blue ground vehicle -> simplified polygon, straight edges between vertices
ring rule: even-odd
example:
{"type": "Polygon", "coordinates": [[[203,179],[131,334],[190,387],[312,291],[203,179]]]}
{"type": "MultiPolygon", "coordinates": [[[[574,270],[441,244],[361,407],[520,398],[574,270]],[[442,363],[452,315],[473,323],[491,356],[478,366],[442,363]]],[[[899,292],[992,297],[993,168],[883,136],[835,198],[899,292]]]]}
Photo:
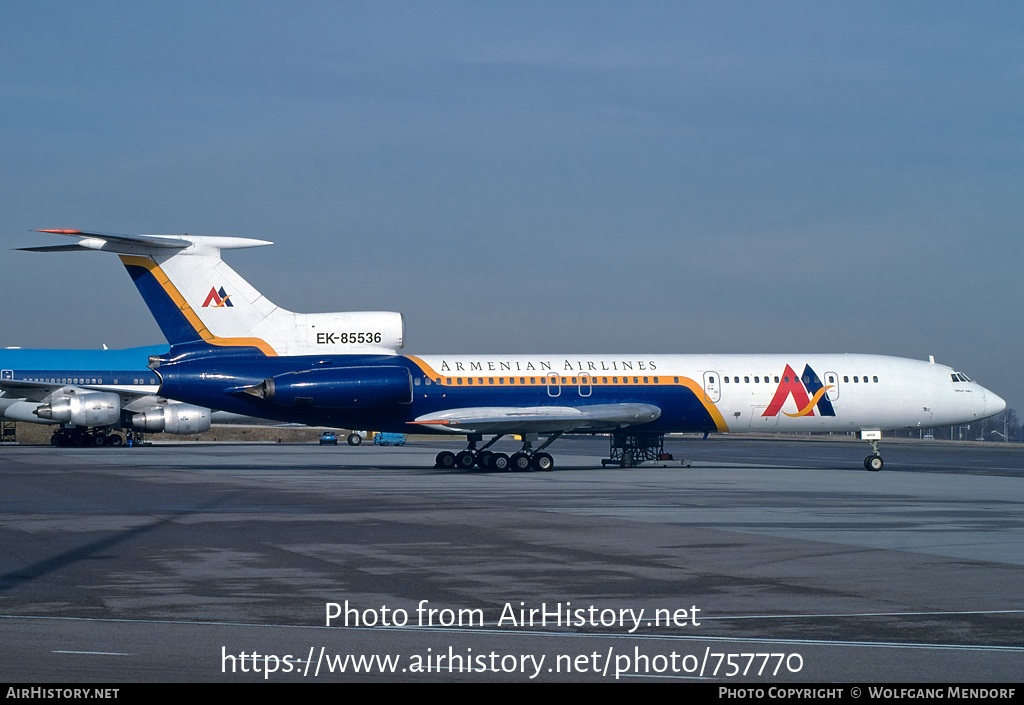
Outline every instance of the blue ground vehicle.
{"type": "Polygon", "coordinates": [[[384,446],[393,445],[400,446],[404,446],[406,442],[406,434],[382,432],[376,434],[374,438],[374,444],[384,446]]]}
{"type": "Polygon", "coordinates": [[[319,445],[338,445],[338,440],[337,433],[333,431],[326,431],[321,433],[319,439],[319,445]]]}

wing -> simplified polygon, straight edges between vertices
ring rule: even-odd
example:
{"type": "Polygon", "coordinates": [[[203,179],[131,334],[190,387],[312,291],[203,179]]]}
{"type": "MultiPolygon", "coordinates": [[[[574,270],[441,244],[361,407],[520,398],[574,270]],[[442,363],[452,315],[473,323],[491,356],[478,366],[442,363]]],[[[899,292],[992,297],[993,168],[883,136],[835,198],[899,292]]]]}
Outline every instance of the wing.
{"type": "Polygon", "coordinates": [[[605,432],[628,426],[652,422],[660,417],[661,411],[658,407],[647,404],[622,403],[573,407],[559,406],[513,407],[480,407],[445,410],[421,416],[410,423],[452,433],[502,433],[507,434],[573,432],[605,432]]]}
{"type": "Polygon", "coordinates": [[[114,392],[120,396],[125,406],[132,401],[153,395],[152,391],[135,391],[118,388],[112,388],[102,385],[91,385],[48,383],[32,381],[4,380],[0,382],[0,390],[13,397],[35,402],[48,402],[55,393],[67,389],[82,390],[100,392],[114,392]]]}

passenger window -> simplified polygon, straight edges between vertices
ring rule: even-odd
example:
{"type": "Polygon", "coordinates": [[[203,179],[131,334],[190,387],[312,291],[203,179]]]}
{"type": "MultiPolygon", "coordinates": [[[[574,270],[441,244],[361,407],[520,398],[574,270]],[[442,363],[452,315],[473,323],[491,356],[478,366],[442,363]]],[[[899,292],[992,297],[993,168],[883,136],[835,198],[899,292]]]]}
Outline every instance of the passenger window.
{"type": "Polygon", "coordinates": [[[858,376],[854,376],[853,380],[855,384],[856,383],[859,383],[859,379],[858,376]]]}
{"type": "Polygon", "coordinates": [[[728,376],[724,376],[723,379],[724,383],[729,383],[730,381],[729,377],[728,376]]]}
{"type": "Polygon", "coordinates": [[[744,376],[744,383],[749,383],[750,381],[750,377],[748,376],[744,376]]]}
{"type": "Polygon", "coordinates": [[[759,375],[754,377],[754,382],[756,383],[760,383],[759,375]]]}
{"type": "Polygon", "coordinates": [[[849,378],[848,376],[844,376],[844,383],[849,383],[849,378]]]}
{"type": "Polygon", "coordinates": [[[876,383],[878,383],[878,378],[877,376],[873,376],[873,381],[876,383]]]}
{"type": "Polygon", "coordinates": [[[679,379],[678,377],[674,377],[674,383],[678,384],[679,383],[679,379]]]}

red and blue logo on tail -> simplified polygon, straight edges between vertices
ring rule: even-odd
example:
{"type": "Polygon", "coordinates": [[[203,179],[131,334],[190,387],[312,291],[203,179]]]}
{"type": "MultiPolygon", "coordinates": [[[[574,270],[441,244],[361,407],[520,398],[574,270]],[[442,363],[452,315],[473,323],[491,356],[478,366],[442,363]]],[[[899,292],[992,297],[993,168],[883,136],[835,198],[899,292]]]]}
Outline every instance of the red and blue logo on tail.
{"type": "Polygon", "coordinates": [[[223,286],[218,290],[212,286],[210,292],[202,305],[203,309],[212,305],[215,307],[234,307],[230,300],[230,295],[227,294],[223,286]]]}

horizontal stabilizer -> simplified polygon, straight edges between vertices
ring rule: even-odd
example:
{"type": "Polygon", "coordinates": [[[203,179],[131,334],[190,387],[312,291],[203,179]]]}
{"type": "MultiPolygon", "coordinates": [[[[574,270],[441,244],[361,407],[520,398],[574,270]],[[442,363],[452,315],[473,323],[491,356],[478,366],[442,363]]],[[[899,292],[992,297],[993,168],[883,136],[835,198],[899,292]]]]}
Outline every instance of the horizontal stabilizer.
{"type": "Polygon", "coordinates": [[[43,252],[54,252],[77,251],[87,251],[91,249],[78,244],[74,244],[72,245],[61,245],[21,248],[17,248],[18,251],[43,252]]]}
{"type": "Polygon", "coordinates": [[[48,252],[88,250],[95,250],[126,254],[145,254],[170,253],[191,248],[192,251],[215,254],[221,250],[253,247],[274,244],[268,241],[249,238],[181,235],[144,235],[124,234],[66,229],[41,229],[36,232],[64,235],[81,238],[77,245],[18,248],[25,251],[48,252]]]}

